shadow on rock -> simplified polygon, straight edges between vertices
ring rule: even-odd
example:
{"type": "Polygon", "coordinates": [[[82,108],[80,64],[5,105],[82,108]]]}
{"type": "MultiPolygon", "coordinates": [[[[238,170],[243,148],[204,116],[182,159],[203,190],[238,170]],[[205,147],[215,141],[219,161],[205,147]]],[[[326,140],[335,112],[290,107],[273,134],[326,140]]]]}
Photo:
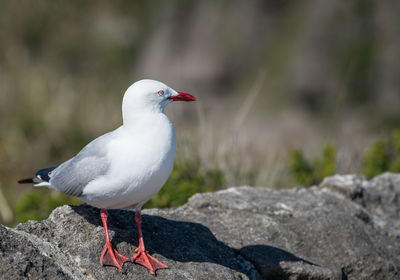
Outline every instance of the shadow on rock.
{"type": "Polygon", "coordinates": [[[238,252],[246,259],[254,264],[257,270],[264,278],[271,279],[339,279],[344,280],[348,278],[341,269],[324,267],[293,255],[293,254],[282,249],[265,245],[252,245],[241,248],[238,252]]]}
{"type": "MultiPolygon", "coordinates": [[[[152,254],[156,253],[163,256],[168,259],[179,262],[204,262],[213,263],[224,266],[247,275],[251,278],[251,269],[247,263],[243,258],[238,256],[237,252],[217,239],[209,229],[203,225],[198,223],[170,220],[162,217],[143,214],[142,226],[146,249],[152,254]]],[[[130,244],[129,249],[133,255],[134,250],[138,245],[138,237],[137,230],[134,219],[134,212],[123,210],[110,210],[109,214],[108,224],[110,229],[115,232],[112,242],[114,246],[123,247],[125,243],[130,244]]],[[[102,226],[99,213],[99,209],[86,205],[80,206],[71,206],[77,214],[83,217],[90,223],[96,226],[102,226]]]]}
{"type": "MultiPolygon", "coordinates": [[[[307,279],[314,277],[318,279],[342,279],[339,277],[335,277],[330,270],[298,257],[282,249],[265,245],[252,245],[244,247],[239,250],[231,248],[224,243],[216,239],[213,233],[205,226],[198,223],[172,220],[158,216],[144,215],[142,225],[146,248],[151,254],[158,254],[171,261],[183,263],[191,262],[198,263],[211,263],[223,266],[246,275],[251,279],[257,279],[256,275],[270,279],[287,279],[294,275],[307,279]],[[248,262],[253,263],[251,267],[248,262]]],[[[124,251],[133,253],[138,244],[138,235],[133,211],[119,210],[110,210],[108,224],[110,229],[115,233],[112,238],[113,245],[124,251]]],[[[99,209],[86,205],[72,207],[75,212],[84,218],[90,223],[96,226],[102,226],[99,209]]]]}

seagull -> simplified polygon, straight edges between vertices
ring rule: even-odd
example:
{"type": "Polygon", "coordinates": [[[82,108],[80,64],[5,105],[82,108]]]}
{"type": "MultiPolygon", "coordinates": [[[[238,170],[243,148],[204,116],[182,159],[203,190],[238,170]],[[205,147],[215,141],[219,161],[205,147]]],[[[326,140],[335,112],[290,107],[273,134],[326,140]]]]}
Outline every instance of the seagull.
{"type": "Polygon", "coordinates": [[[100,264],[114,266],[122,272],[123,264],[129,259],[113,248],[109,237],[107,223],[108,214],[107,209],[126,209],[135,210],[135,221],[138,229],[139,245],[130,261],[146,267],[153,275],[157,269],[166,269],[166,265],[150,255],[145,248],[141,225],[141,208],[149,199],[161,189],[172,171],[176,149],[176,138],[174,128],[164,112],[166,105],[174,101],[196,101],[195,97],[190,94],[176,91],[168,86],[158,81],[147,79],[136,82],[129,87],[123,97],[122,107],[123,125],[116,129],[97,138],[88,144],[74,157],[57,166],[43,169],[36,172],[35,177],[18,181],[20,183],[32,183],[36,186],[46,186],[76,197],[85,202],[100,209],[100,214],[105,233],[105,245],[100,258],[100,264]]]}

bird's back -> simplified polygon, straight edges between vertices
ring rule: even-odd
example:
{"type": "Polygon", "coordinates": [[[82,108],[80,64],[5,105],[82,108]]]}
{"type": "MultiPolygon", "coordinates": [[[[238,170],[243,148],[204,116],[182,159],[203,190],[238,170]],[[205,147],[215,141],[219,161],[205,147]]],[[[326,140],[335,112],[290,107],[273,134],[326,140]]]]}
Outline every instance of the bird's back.
{"type": "Polygon", "coordinates": [[[116,133],[118,133],[118,129],[103,135],[97,138],[85,146],[76,156],[61,164],[49,174],[50,179],[49,182],[52,187],[67,194],[72,195],[80,198],[84,189],[89,183],[108,173],[110,169],[111,163],[107,156],[107,144],[114,138],[116,133]]]}

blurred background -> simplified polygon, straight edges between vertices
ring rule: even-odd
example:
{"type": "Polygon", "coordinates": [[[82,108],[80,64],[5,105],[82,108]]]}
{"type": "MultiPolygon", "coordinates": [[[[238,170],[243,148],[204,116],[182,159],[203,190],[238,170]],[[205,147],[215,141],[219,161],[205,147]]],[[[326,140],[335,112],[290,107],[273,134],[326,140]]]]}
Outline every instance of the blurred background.
{"type": "Polygon", "coordinates": [[[253,185],[281,188],[316,184],[325,176],[336,173],[358,173],[370,177],[387,170],[400,171],[400,132],[396,130],[400,123],[400,1],[353,0],[349,1],[315,0],[291,1],[287,0],[183,1],[122,0],[110,1],[0,1],[0,222],[11,225],[30,219],[44,219],[54,207],[66,203],[80,204],[79,200],[45,189],[35,189],[31,186],[16,184],[17,180],[31,176],[37,169],[56,165],[75,155],[84,145],[98,136],[121,125],[121,102],[124,91],[134,81],[144,78],[159,80],[178,90],[191,93],[198,98],[198,102],[170,105],[166,110],[177,131],[178,149],[175,168],[166,186],[145,207],[171,207],[183,204],[192,193],[221,189],[228,186],[253,185]]]}

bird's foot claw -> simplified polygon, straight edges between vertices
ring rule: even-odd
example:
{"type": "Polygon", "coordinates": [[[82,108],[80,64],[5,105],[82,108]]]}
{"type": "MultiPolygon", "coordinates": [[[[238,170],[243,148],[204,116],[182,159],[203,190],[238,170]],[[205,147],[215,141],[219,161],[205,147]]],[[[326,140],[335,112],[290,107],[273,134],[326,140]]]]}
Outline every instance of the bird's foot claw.
{"type": "Polygon", "coordinates": [[[113,266],[118,268],[120,272],[123,272],[122,268],[124,263],[129,260],[129,259],[121,254],[116,250],[106,245],[105,246],[102,253],[100,258],[100,262],[102,265],[113,266]]]}
{"type": "Polygon", "coordinates": [[[169,268],[166,265],[150,255],[147,251],[146,251],[142,249],[138,248],[134,251],[137,252],[131,257],[132,262],[139,264],[145,267],[149,270],[152,275],[154,275],[156,270],[161,269],[165,269],[169,268]]]}

